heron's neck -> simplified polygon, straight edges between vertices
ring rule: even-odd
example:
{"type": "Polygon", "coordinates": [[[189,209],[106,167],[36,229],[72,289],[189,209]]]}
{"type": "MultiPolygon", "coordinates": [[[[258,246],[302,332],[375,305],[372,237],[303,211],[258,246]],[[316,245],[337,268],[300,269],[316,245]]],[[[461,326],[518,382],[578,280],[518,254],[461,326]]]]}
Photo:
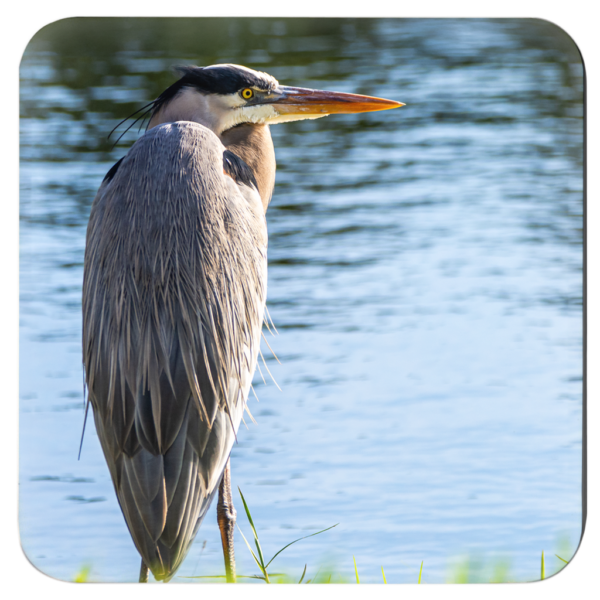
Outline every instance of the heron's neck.
{"type": "Polygon", "coordinates": [[[274,187],[276,164],[273,143],[268,125],[248,124],[238,126],[223,132],[220,136],[223,145],[242,159],[253,171],[258,184],[259,191],[265,213],[271,198],[274,187]]]}

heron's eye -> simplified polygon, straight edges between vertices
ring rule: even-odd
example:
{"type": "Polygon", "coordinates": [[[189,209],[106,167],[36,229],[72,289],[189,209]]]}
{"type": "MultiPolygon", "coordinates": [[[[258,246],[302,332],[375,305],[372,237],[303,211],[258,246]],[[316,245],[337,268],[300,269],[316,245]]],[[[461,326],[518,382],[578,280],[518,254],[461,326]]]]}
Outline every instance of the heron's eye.
{"type": "Polygon", "coordinates": [[[241,94],[243,98],[247,100],[253,97],[254,93],[252,89],[248,88],[246,88],[242,90],[241,94]]]}

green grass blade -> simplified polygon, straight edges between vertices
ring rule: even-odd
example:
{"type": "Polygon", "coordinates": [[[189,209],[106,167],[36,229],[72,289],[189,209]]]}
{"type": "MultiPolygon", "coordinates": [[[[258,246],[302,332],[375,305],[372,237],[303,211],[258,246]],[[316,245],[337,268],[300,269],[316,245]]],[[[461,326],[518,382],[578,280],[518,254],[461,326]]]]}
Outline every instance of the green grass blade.
{"type": "Polygon", "coordinates": [[[258,538],[254,539],[255,546],[257,550],[261,564],[263,565],[263,570],[267,569],[265,564],[264,566],[264,558],[262,554],[262,550],[259,543],[258,538]]]}
{"type": "Polygon", "coordinates": [[[359,576],[358,574],[356,562],[354,555],[353,557],[355,570],[356,580],[357,580],[357,584],[360,584],[359,576]]]}
{"type": "Polygon", "coordinates": [[[421,563],[419,575],[418,580],[418,584],[421,584],[421,580],[423,567],[423,560],[421,563]]]}
{"type": "Polygon", "coordinates": [[[238,485],[238,490],[242,499],[245,510],[254,535],[255,543],[260,559],[262,569],[265,573],[266,566],[264,564],[264,559],[258,536],[248,507],[244,497],[238,485]]]}
{"type": "Polygon", "coordinates": [[[387,584],[387,582],[384,571],[383,567],[381,567],[382,573],[384,584],[387,584]]]}
{"type": "Polygon", "coordinates": [[[568,564],[568,561],[562,558],[556,554],[555,555],[558,559],[562,561],[566,564],[568,564]]]}
{"type": "Polygon", "coordinates": [[[241,530],[238,525],[238,529],[247,546],[263,575],[266,575],[266,573],[263,566],[253,551],[249,543],[241,530]]]}
{"type": "Polygon", "coordinates": [[[313,578],[306,581],[306,584],[308,584],[312,582],[316,582],[318,575],[321,569],[321,567],[320,566],[316,573],[314,577],[313,578]]]}
{"type": "Polygon", "coordinates": [[[293,544],[297,542],[319,534],[327,531],[339,525],[339,523],[333,526],[312,534],[299,538],[288,544],[279,550],[269,561],[265,566],[266,569],[280,553],[287,548],[293,544]]]}
{"type": "Polygon", "coordinates": [[[83,565],[80,569],[76,574],[73,579],[74,583],[85,583],[89,581],[89,574],[91,570],[91,566],[87,565],[83,565]]]}
{"type": "Polygon", "coordinates": [[[544,580],[545,578],[545,568],[544,553],[542,550],[541,559],[541,580],[544,580]]]}
{"type": "Polygon", "coordinates": [[[298,583],[301,584],[303,580],[306,573],[307,565],[305,564],[304,570],[300,579],[298,583]]]}

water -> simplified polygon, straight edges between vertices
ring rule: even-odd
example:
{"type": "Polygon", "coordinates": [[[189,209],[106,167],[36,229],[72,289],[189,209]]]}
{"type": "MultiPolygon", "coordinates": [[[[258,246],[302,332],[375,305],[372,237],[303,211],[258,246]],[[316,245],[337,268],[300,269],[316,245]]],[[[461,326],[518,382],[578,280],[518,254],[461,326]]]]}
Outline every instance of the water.
{"type": "MultiPolygon", "coordinates": [[[[351,578],[355,555],[362,581],[379,582],[383,565],[389,582],[415,582],[423,560],[423,582],[445,582],[454,561],[468,555],[483,565],[476,577],[487,578],[494,562],[508,557],[513,579],[536,580],[541,550],[548,554],[547,574],[560,567],[553,555],[563,538],[573,554],[581,534],[583,103],[583,67],[573,42],[552,24],[533,20],[80,19],[57,22],[42,30],[28,46],[21,67],[21,223],[20,528],[24,551],[37,567],[56,578],[71,579],[83,564],[91,564],[93,580],[135,581],[140,561],[121,516],[93,426],[89,422],[80,462],[77,455],[83,417],[80,301],[85,230],[92,199],[105,173],[138,136],[135,128],[113,149],[106,136],[117,122],[152,99],[173,81],[170,65],[233,62],[268,71],[285,84],[379,95],[407,103],[401,110],[361,115],[344,115],[272,127],[278,163],[276,192],[267,216],[270,236],[268,308],[280,334],[267,337],[282,365],[264,348],[265,360],[283,392],[257,374],[250,408],[258,423],[242,429],[232,455],[233,483],[245,492],[267,555],[296,538],[340,522],[339,527],[290,547],[272,565],[298,578],[307,562],[307,578],[323,563],[335,564],[338,573],[351,578]]],[[[209,575],[224,572],[214,513],[206,519],[178,576],[209,575]]],[[[238,535],[238,571],[245,575],[257,569],[238,535]]],[[[247,536],[250,532],[236,491],[239,523],[247,536]]]]}

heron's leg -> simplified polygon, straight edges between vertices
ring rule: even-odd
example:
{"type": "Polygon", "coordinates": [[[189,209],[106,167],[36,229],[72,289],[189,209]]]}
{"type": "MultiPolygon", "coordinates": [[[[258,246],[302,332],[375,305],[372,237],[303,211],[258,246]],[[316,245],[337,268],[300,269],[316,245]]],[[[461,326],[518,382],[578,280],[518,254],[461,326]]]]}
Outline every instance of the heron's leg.
{"type": "Polygon", "coordinates": [[[230,461],[228,459],[219,488],[219,495],[217,509],[217,515],[222,541],[226,573],[226,582],[231,583],[236,583],[236,574],[234,548],[234,531],[237,513],[233,505],[231,489],[230,468],[230,461]]]}
{"type": "Polygon", "coordinates": [[[142,558],[141,565],[139,579],[140,584],[141,583],[146,583],[148,582],[149,570],[148,566],[145,563],[143,559],[142,558]]]}

